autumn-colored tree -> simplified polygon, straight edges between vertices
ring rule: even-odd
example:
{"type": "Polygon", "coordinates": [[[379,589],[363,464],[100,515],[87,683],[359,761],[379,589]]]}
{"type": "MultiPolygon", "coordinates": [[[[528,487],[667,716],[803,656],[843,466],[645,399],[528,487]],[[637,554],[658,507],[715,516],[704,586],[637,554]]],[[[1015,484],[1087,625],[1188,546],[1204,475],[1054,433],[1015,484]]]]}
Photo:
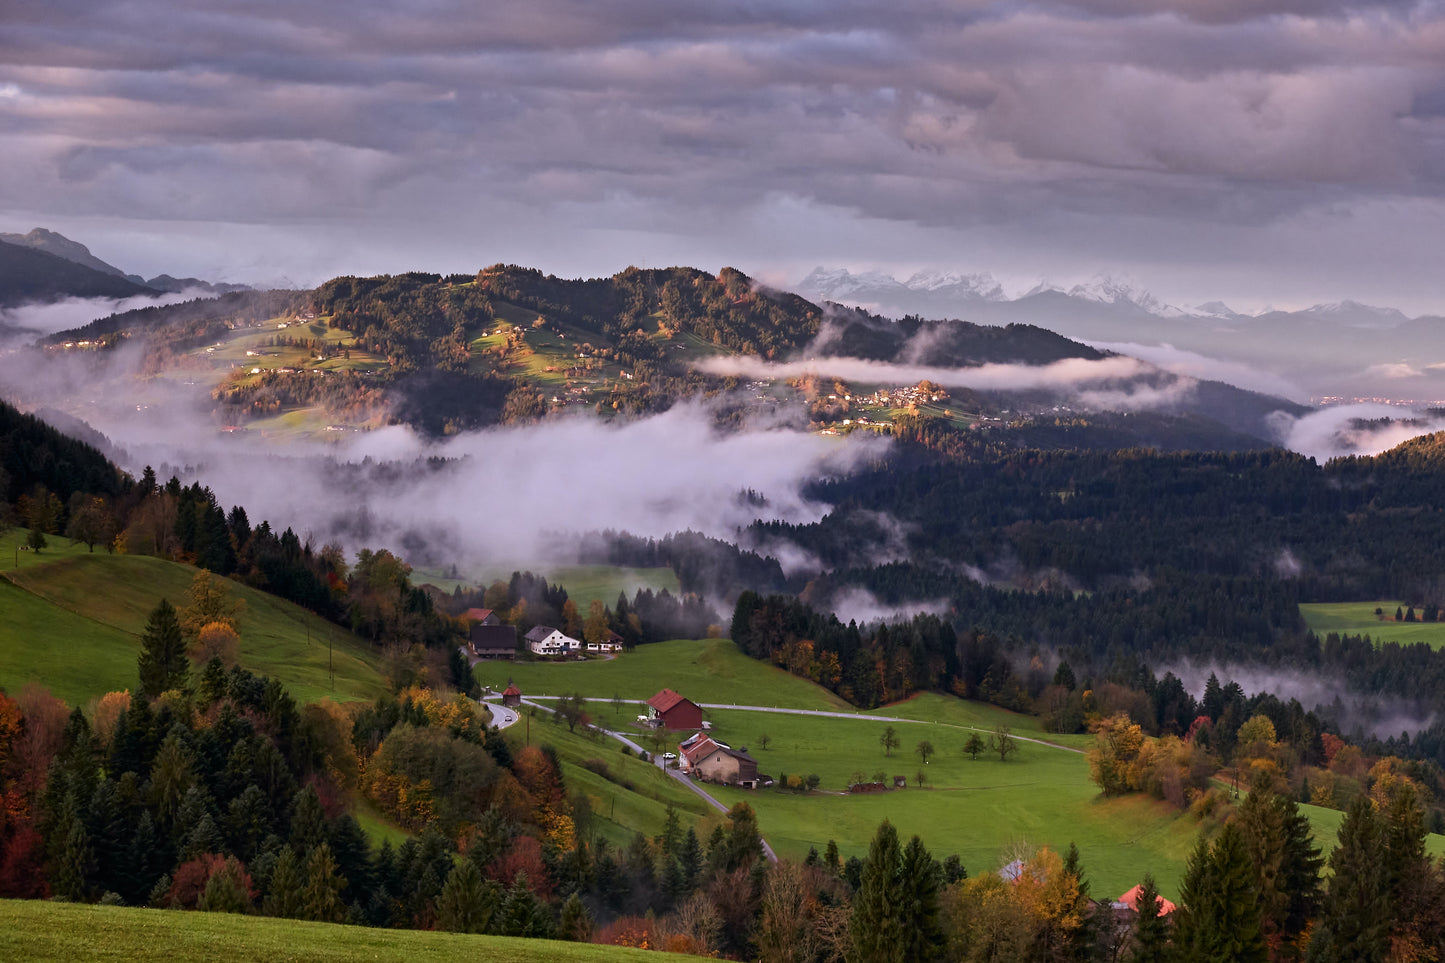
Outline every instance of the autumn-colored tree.
{"type": "Polygon", "coordinates": [[[93,703],[90,712],[93,734],[97,744],[101,746],[109,746],[122,713],[130,708],[131,698],[129,690],[115,692],[109,692],[93,703]]]}
{"type": "Polygon", "coordinates": [[[245,610],[245,600],[232,596],[225,581],[202,568],[194,576],[187,592],[187,604],[176,613],[184,636],[193,647],[205,628],[217,624],[229,628],[232,633],[238,633],[239,621],[245,610]]]}
{"type": "Polygon", "coordinates": [[[1143,747],[1145,739],[1140,725],[1132,721],[1127,714],[1119,713],[1094,723],[1095,745],[1086,754],[1092,778],[1106,795],[1119,795],[1130,791],[1129,769],[1143,747]]]}
{"type": "Polygon", "coordinates": [[[201,628],[194,641],[189,647],[189,655],[195,665],[203,666],[215,658],[228,667],[236,665],[239,652],[239,638],[235,630],[230,624],[223,622],[210,622],[201,628]]]}

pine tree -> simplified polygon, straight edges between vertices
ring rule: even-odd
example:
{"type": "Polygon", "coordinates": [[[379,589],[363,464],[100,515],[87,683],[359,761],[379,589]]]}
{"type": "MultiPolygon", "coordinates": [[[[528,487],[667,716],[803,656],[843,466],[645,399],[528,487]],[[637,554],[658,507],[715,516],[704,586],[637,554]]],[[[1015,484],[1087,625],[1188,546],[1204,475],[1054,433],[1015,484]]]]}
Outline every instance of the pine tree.
{"type": "Polygon", "coordinates": [[[491,920],[501,901],[502,893],[497,883],[484,879],[474,863],[468,860],[461,860],[454,867],[448,877],[436,902],[437,924],[440,929],[453,932],[478,934],[487,932],[491,920]]]}
{"type": "Polygon", "coordinates": [[[288,845],[281,848],[272,869],[262,911],[265,915],[280,918],[297,919],[302,918],[304,887],[296,852],[288,845]]]}
{"type": "Polygon", "coordinates": [[[186,838],[180,852],[182,860],[191,860],[206,854],[219,853],[224,847],[221,835],[209,811],[202,813],[201,817],[186,838]]]}
{"type": "Polygon", "coordinates": [[[1204,963],[1267,963],[1268,955],[1261,928],[1258,892],[1242,833],[1236,823],[1228,823],[1211,847],[1202,839],[1191,856],[1182,889],[1185,905],[1180,920],[1176,943],[1194,960],[1204,963]]]}
{"type": "Polygon", "coordinates": [[[1077,891],[1073,913],[1079,919],[1079,925],[1070,933],[1066,933],[1063,949],[1067,958],[1077,960],[1093,959],[1099,935],[1097,922],[1092,911],[1089,883],[1083,872],[1081,856],[1075,843],[1071,841],[1063,860],[1063,870],[1075,880],[1077,891]]]}
{"type": "Polygon", "coordinates": [[[679,891],[679,899],[684,899],[695,890],[700,881],[704,860],[701,844],[694,829],[689,827],[679,847],[678,860],[681,878],[681,887],[679,891]]]}
{"type": "Polygon", "coordinates": [[[496,932],[506,936],[544,938],[550,934],[551,926],[550,916],[545,905],[531,892],[525,872],[519,872],[501,904],[496,932]]]}
{"type": "Polygon", "coordinates": [[[309,852],[315,847],[325,842],[329,842],[325,812],[314,788],[308,784],[298,791],[293,801],[291,812],[289,842],[298,852],[309,852]]]}
{"type": "Polygon", "coordinates": [[[1380,859],[1385,840],[1384,828],[1367,795],[1361,794],[1343,819],[1338,835],[1338,844],[1329,860],[1332,876],[1309,947],[1308,960],[1321,963],[1383,963],[1388,954],[1391,913],[1385,868],[1380,859]]]}
{"type": "Polygon", "coordinates": [[[1169,959],[1168,934],[1168,923],[1159,913],[1159,894],[1152,874],[1146,873],[1141,884],[1137,906],[1138,910],[1133,930],[1133,948],[1129,963],[1166,963],[1169,959]]]}
{"type": "Polygon", "coordinates": [[[898,959],[910,961],[928,961],[937,958],[944,942],[944,936],[938,920],[939,908],[939,868],[918,837],[914,835],[904,849],[899,869],[898,887],[900,898],[899,910],[904,936],[898,959]]]}
{"type": "Polygon", "coordinates": [[[310,852],[306,867],[307,881],[302,896],[302,917],[308,920],[324,922],[341,922],[345,916],[346,908],[339,896],[347,882],[339,874],[329,846],[324,841],[310,852]]]}
{"type": "Polygon", "coordinates": [[[870,845],[868,857],[863,863],[860,885],[854,901],[850,927],[851,938],[860,958],[872,961],[903,961],[908,958],[898,954],[905,938],[900,911],[902,896],[899,874],[902,857],[896,831],[889,821],[883,820],[870,845]]]}
{"type": "Polygon", "coordinates": [[[183,688],[186,683],[189,667],[184,640],[175,609],[166,599],[162,599],[158,606],[151,612],[142,635],[142,650],[138,662],[141,691],[151,698],[169,690],[183,688]]]}
{"type": "Polygon", "coordinates": [[[824,853],[823,860],[824,865],[832,875],[836,877],[841,875],[842,867],[839,849],[834,839],[829,839],[824,853]]]}
{"type": "Polygon", "coordinates": [[[73,795],[66,798],[64,809],[55,829],[63,841],[52,877],[52,886],[57,896],[70,902],[83,902],[89,899],[90,880],[94,870],[94,855],[84,821],[80,816],[73,795]]]}
{"type": "Polygon", "coordinates": [[[249,881],[244,868],[235,857],[227,857],[224,863],[213,871],[197,904],[199,911],[244,914],[253,910],[249,881]]]}
{"type": "Polygon", "coordinates": [[[577,893],[573,893],[562,906],[556,937],[560,939],[584,943],[590,941],[594,920],[577,893]]]}

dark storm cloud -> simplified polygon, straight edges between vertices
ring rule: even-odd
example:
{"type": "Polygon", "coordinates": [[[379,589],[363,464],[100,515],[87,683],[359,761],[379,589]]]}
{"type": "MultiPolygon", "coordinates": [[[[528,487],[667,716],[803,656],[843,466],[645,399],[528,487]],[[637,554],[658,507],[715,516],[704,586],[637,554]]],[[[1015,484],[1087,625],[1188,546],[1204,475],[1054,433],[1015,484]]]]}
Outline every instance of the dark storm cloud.
{"type": "Polygon", "coordinates": [[[653,234],[725,232],[718,220],[790,199],[889,225],[1006,225],[1023,232],[1074,211],[1127,251],[1119,217],[1245,226],[1392,198],[1438,200],[1445,177],[1445,22],[1439,4],[1300,0],[1080,0],[1070,3],[909,2],[700,3],[671,0],[548,0],[481,7],[458,0],[209,3],[198,0],[11,3],[0,36],[1,209],[82,216],[379,228],[425,214],[436,232],[487,231],[501,243],[528,221],[559,232],[588,205],[594,220],[653,234]]]}

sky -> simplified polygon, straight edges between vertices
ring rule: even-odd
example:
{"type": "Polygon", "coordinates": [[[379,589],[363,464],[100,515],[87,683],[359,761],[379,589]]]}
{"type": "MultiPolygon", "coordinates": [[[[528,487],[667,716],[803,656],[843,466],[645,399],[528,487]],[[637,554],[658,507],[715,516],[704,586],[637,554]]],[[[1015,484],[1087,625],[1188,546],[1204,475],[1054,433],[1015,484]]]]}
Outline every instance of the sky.
{"type": "Polygon", "coordinates": [[[303,286],[346,272],[471,271],[504,260],[568,276],[606,275],[629,265],[733,266],[782,286],[820,265],[908,274],[923,268],[992,272],[1007,284],[1125,274],[1174,304],[1223,299],[1242,309],[1352,299],[1445,314],[1437,282],[1445,221],[1445,3],[1323,0],[1081,0],[1062,2],[795,0],[533,0],[480,4],[455,0],[234,0],[0,0],[0,231],[59,230],[126,271],[303,286]]]}

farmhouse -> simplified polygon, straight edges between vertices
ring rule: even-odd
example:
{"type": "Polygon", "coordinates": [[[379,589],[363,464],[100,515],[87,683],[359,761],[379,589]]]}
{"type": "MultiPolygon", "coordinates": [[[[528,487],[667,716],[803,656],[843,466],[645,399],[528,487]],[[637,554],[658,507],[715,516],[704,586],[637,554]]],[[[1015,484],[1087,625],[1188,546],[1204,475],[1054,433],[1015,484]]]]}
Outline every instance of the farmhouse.
{"type": "Polygon", "coordinates": [[[757,788],[760,780],[757,763],[745,750],[737,750],[714,742],[711,749],[697,754],[696,760],[691,768],[692,772],[702,779],[727,785],[737,785],[751,789],[757,788]]]}
{"type": "Polygon", "coordinates": [[[473,607],[464,611],[460,617],[467,620],[473,625],[495,626],[500,624],[500,619],[492,609],[473,607]]]}
{"type": "Polygon", "coordinates": [[[600,641],[586,643],[586,650],[589,654],[594,653],[620,653],[623,649],[623,638],[615,632],[609,630],[606,637],[600,641]]]}
{"type": "Polygon", "coordinates": [[[507,707],[512,708],[518,708],[521,702],[522,694],[520,690],[511,680],[502,695],[502,704],[507,707]]]}
{"type": "MultiPolygon", "coordinates": [[[[1115,909],[1126,909],[1137,914],[1142,890],[1142,883],[1132,888],[1122,895],[1114,905],[1115,909]]],[[[1175,904],[1161,896],[1157,896],[1158,915],[1163,918],[1174,912],[1177,908],[1175,904]]]]}
{"type": "Polygon", "coordinates": [[[516,653],[516,627],[497,624],[472,623],[469,636],[470,654],[476,658],[487,659],[513,658],[516,653]]]}
{"type": "Polygon", "coordinates": [[[704,734],[700,732],[680,744],[679,749],[681,757],[680,768],[688,772],[695,766],[697,762],[725,744],[713,740],[704,734]]]}
{"type": "Polygon", "coordinates": [[[647,701],[648,711],[645,721],[648,725],[672,730],[687,729],[697,729],[702,727],[702,711],[699,706],[672,690],[665,688],[647,701]]]}
{"type": "Polygon", "coordinates": [[[538,625],[528,632],[525,637],[529,650],[538,655],[555,656],[565,655],[570,651],[580,651],[583,643],[567,636],[559,630],[549,626],[538,625]]]}

